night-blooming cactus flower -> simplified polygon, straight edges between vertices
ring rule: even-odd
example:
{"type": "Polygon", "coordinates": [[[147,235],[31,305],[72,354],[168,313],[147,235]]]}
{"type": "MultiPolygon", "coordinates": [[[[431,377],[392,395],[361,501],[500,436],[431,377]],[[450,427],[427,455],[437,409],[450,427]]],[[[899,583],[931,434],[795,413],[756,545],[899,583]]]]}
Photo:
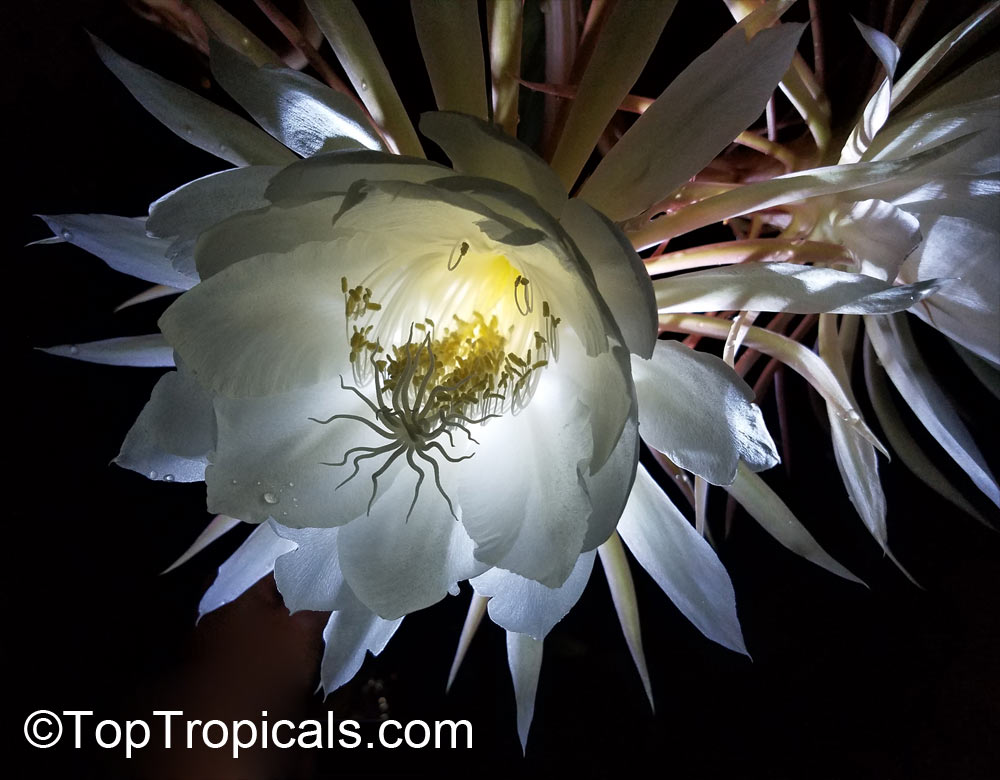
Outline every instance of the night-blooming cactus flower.
{"type": "MultiPolygon", "coordinates": [[[[527,738],[544,637],[581,595],[599,552],[636,662],[649,692],[622,541],[693,623],[721,645],[745,652],[731,583],[710,545],[638,464],[640,437],[672,467],[738,492],[748,504],[747,477],[779,461],[751,389],[724,360],[657,337],[665,312],[718,310],[711,296],[727,289],[696,274],[650,282],[649,272],[617,224],[648,210],[695,175],[757,117],[790,63],[802,27],[773,24],[786,3],[768,2],[693,63],[631,129],[597,168],[576,199],[567,195],[666,22],[673,4],[622,4],[611,12],[549,165],[477,113],[487,103],[482,81],[443,67],[456,39],[440,32],[441,5],[414,3],[417,28],[440,108],[420,121],[420,132],[444,151],[453,167],[428,162],[378,58],[366,45],[353,6],[309,2],[360,95],[360,102],[291,70],[271,66],[258,45],[229,25],[214,32],[242,46],[243,54],[213,42],[212,73],[266,132],[122,58],[98,41],[97,52],[130,91],[175,132],[239,167],[190,182],[153,203],[147,220],[84,214],[46,218],[57,238],[77,244],[119,269],[160,285],[149,296],[184,291],[159,320],[161,334],[53,349],[58,353],[101,362],[176,367],[159,380],[116,462],[159,481],[206,481],[209,509],[220,514],[193,547],[192,554],[242,520],[259,526],[225,564],[201,603],[202,614],[227,603],[271,571],[289,610],[330,610],[321,678],[327,693],[353,678],[368,651],[379,653],[406,615],[432,605],[469,580],[474,590],[469,626],[486,611],[506,631],[522,742],[527,738]]],[[[783,265],[763,273],[752,265],[729,274],[728,284],[755,292],[754,304],[789,300],[806,310],[880,314],[905,309],[937,287],[932,281],[906,287],[839,270],[783,265]]],[[[783,543],[837,574],[852,579],[791,517],[759,517],[783,543]]],[[[811,375],[854,435],[877,443],[833,374],[813,367],[811,375]]],[[[498,87],[496,125],[510,129],[512,104],[498,87]]]]}

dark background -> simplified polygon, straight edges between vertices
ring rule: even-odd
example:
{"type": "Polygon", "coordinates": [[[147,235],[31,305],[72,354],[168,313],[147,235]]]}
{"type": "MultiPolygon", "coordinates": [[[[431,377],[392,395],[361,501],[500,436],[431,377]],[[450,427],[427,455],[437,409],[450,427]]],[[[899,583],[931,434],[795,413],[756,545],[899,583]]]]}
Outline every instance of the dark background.
{"type": "MultiPolygon", "coordinates": [[[[108,465],[161,372],[90,365],[44,355],[33,347],[150,332],[164,301],[112,314],[113,307],[148,285],[111,272],[100,261],[69,245],[21,248],[48,233],[32,213],[101,212],[138,216],[159,195],[225,164],[187,145],[155,122],[101,66],[82,31],[89,28],[125,55],[195,90],[225,99],[204,83],[204,62],[183,44],[110,1],[16,3],[3,10],[7,151],[6,254],[7,440],[4,669],[8,777],[83,777],[290,778],[431,772],[578,773],[582,777],[629,776],[645,770],[672,777],[982,778],[996,776],[1000,661],[999,537],[938,498],[896,463],[882,463],[892,548],[925,589],[909,585],[870,539],[840,486],[830,446],[803,382],[789,375],[792,476],[772,475],[777,488],[826,549],[869,583],[870,590],[844,582],[789,554],[740,513],[718,551],[731,574],[751,661],[712,644],[690,625],[638,566],[634,567],[657,712],[652,716],[626,649],[599,565],[581,601],[548,638],[527,758],[521,760],[502,630],[485,621],[449,696],[443,689],[469,592],[406,619],[387,649],[325,703],[315,694],[324,614],[288,616],[269,578],[195,627],[197,601],[243,532],[235,532],[176,572],[158,576],[207,523],[203,485],[165,485],[108,465]],[[190,719],[324,718],[326,709],[376,726],[380,695],[395,720],[465,718],[474,724],[474,750],[256,751],[234,763],[226,751],[145,750],[126,763],[122,748],[71,750],[67,741],[45,752],[24,746],[22,721],[32,710],[90,709],[100,718],[151,718],[153,709],[183,709],[190,719]]],[[[871,82],[873,64],[846,13],[880,27],[887,3],[819,3],[828,31],[828,78],[836,105],[851,105],[871,82]]],[[[638,92],[653,94],[728,26],[723,5],[683,1],[638,92]]],[[[412,114],[433,107],[405,3],[379,3],[364,10],[412,114]]],[[[997,416],[938,338],[920,330],[995,465],[997,416]]],[[[965,16],[974,3],[938,4],[916,35],[929,42],[965,16]]],[[[714,496],[713,525],[721,537],[723,499],[714,496]]],[[[944,463],[970,497],[976,489],[944,463]]],[[[258,13],[248,2],[244,20],[258,13]]]]}

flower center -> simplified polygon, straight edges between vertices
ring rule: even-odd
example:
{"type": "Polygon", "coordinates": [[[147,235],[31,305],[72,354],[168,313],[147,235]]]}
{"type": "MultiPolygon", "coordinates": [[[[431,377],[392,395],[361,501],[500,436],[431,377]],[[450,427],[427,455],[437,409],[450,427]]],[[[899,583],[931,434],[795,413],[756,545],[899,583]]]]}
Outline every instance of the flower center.
{"type": "Polygon", "coordinates": [[[353,454],[353,470],[338,488],[359,474],[361,461],[384,456],[384,463],[372,474],[373,490],[368,506],[369,512],[378,492],[378,480],[400,456],[418,476],[407,518],[410,517],[426,474],[418,460],[431,465],[436,486],[457,520],[452,503],[441,483],[438,456],[455,463],[472,457],[472,453],[455,457],[442,446],[443,437],[455,451],[454,432],[462,432],[470,443],[478,444],[469,428],[509,412],[516,413],[530,402],[543,370],[558,354],[557,328],[561,320],[553,314],[547,301],[535,309],[535,291],[529,279],[515,268],[505,255],[477,255],[464,240],[454,247],[443,266],[413,270],[421,279],[394,279],[390,305],[375,301],[373,289],[362,284],[353,286],[345,276],[341,281],[348,331],[349,355],[356,386],[346,385],[341,377],[341,387],[355,393],[371,411],[371,419],[342,413],[317,422],[325,425],[337,419],[349,419],[367,426],[389,442],[382,447],[350,447],[339,462],[322,464],[340,468],[353,454]],[[437,325],[427,312],[446,313],[452,310],[446,325],[437,325]],[[418,286],[422,281],[438,294],[422,300],[418,286]],[[399,326],[406,327],[404,340],[399,326]]]}

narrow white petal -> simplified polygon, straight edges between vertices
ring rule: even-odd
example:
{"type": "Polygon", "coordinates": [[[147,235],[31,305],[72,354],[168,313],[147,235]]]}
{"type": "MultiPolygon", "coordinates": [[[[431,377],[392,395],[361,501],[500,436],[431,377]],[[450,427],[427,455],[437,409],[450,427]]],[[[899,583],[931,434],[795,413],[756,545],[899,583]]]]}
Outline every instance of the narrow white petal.
{"type": "Polygon", "coordinates": [[[199,535],[186,551],[165,570],[160,574],[165,574],[181,566],[211,544],[241,523],[239,519],[223,515],[217,515],[199,535]]]}
{"type": "Polygon", "coordinates": [[[160,333],[138,336],[121,337],[79,344],[69,344],[40,349],[41,351],[58,356],[107,365],[142,367],[175,367],[173,350],[160,333]]]}
{"type": "Polygon", "coordinates": [[[296,547],[294,543],[277,536],[269,524],[262,524],[253,531],[244,542],[219,568],[217,577],[199,602],[199,619],[208,613],[236,599],[263,577],[272,572],[276,558],[296,547]]]}
{"type": "Polygon", "coordinates": [[[777,494],[765,483],[763,479],[741,463],[736,480],[726,489],[762,527],[770,535],[789,550],[834,574],[850,581],[864,584],[861,580],[825,552],[777,494]]]}
{"type": "Polygon", "coordinates": [[[746,650],[736,611],[735,594],[728,574],[712,548],[684,517],[644,469],[640,466],[629,501],[618,527],[619,533],[631,552],[686,617],[709,638],[730,649],[745,654],[746,650]]]}
{"type": "Polygon", "coordinates": [[[601,162],[580,191],[580,196],[615,221],[625,220],[645,211],[701,170],[739,134],[759,117],[789,65],[805,25],[785,24],[759,31],[749,42],[743,28],[734,28],[686,68],[639,118],[601,162]]]}
{"type": "Polygon", "coordinates": [[[598,550],[621,627],[635,665],[640,677],[652,710],[656,712],[649,675],[642,645],[638,605],[634,585],[629,566],[620,537],[615,532],[598,550]]]}
{"type": "Polygon", "coordinates": [[[181,289],[189,289],[199,280],[195,273],[186,274],[176,271],[167,255],[170,247],[169,242],[147,236],[146,219],[97,214],[64,214],[50,216],[40,215],[55,235],[56,240],[71,243],[100,258],[115,270],[146,281],[181,289]]]}
{"type": "Polygon", "coordinates": [[[325,648],[321,664],[320,675],[324,692],[328,695],[352,679],[363,663],[367,652],[377,655],[382,651],[402,622],[402,618],[390,621],[382,619],[355,600],[352,606],[333,612],[323,631],[325,648]]]}
{"type": "Polygon", "coordinates": [[[257,68],[252,62],[224,44],[211,41],[211,70],[224,89],[239,102],[261,127],[286,146],[301,155],[310,156],[318,152],[345,149],[367,149],[385,151],[385,146],[363,112],[348,96],[333,90],[312,77],[294,70],[269,66],[257,68]]]}
{"type": "Polygon", "coordinates": [[[96,51],[105,64],[143,106],[159,121],[184,140],[205,151],[238,166],[250,165],[286,164],[296,159],[294,154],[248,121],[122,57],[99,40],[90,36],[96,51]]]}
{"type": "Polygon", "coordinates": [[[477,593],[490,598],[488,612],[493,622],[509,631],[529,635],[538,640],[543,640],[556,624],[565,617],[579,599],[590,578],[596,553],[591,551],[580,555],[570,575],[559,588],[550,588],[537,582],[495,567],[470,581],[477,593]]]}
{"type": "Polygon", "coordinates": [[[855,19],[855,23],[870,48],[874,51],[886,72],[886,76],[864,108],[862,115],[849,137],[841,154],[840,163],[856,163],[862,156],[888,118],[891,104],[892,82],[899,59],[900,53],[898,48],[888,36],[863,24],[855,19]]]}
{"type": "Polygon", "coordinates": [[[649,361],[633,357],[632,364],[639,404],[640,435],[651,446],[664,453],[677,465],[717,485],[729,485],[735,478],[739,461],[744,460],[755,471],[773,467],[779,460],[774,443],[766,428],[759,407],[753,402],[753,391],[733,370],[717,357],[689,349],[677,342],[658,341],[652,357],[649,361]]]}
{"type": "Polygon", "coordinates": [[[477,3],[444,4],[433,0],[411,0],[411,9],[416,34],[438,108],[443,111],[454,111],[483,120],[487,119],[487,102],[484,55],[481,44],[480,22],[477,3]]]}
{"type": "Polygon", "coordinates": [[[885,314],[905,310],[939,289],[947,282],[930,279],[911,285],[899,286],[867,275],[790,263],[750,263],[693,272],[654,281],[658,309],[661,313],[742,310],[801,313],[885,314]]]}
{"type": "Polygon", "coordinates": [[[866,331],[883,366],[904,399],[930,433],[976,484],[994,503],[1000,506],[1000,489],[970,433],[935,380],[931,371],[920,355],[904,315],[892,315],[888,317],[865,317],[866,331]]]}
{"type": "Polygon", "coordinates": [[[543,642],[526,635],[507,631],[507,656],[515,693],[518,731],[523,753],[526,749],[526,744],[534,712],[535,701],[543,654],[543,642]]]}
{"type": "Polygon", "coordinates": [[[883,200],[862,200],[834,210],[829,216],[829,225],[825,231],[831,239],[846,246],[857,261],[859,273],[889,282],[895,280],[905,260],[919,244],[922,239],[919,220],[915,216],[883,200]]]}

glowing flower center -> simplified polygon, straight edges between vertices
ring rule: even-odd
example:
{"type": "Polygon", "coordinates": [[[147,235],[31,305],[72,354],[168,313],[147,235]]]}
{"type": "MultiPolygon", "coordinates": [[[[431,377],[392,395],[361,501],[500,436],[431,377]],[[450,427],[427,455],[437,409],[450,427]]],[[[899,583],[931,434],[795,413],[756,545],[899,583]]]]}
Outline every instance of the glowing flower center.
{"type": "MultiPolygon", "coordinates": [[[[348,449],[341,461],[323,465],[344,466],[353,453],[353,471],[337,488],[356,477],[364,460],[383,456],[386,460],[372,475],[373,488],[368,511],[378,494],[378,480],[400,456],[418,476],[407,518],[415,506],[425,474],[418,459],[431,465],[437,487],[455,517],[454,508],[441,483],[436,454],[453,463],[473,457],[471,453],[454,458],[439,441],[444,436],[453,450],[456,446],[453,431],[460,431],[473,443],[478,443],[467,426],[482,424],[509,411],[517,412],[530,401],[543,369],[558,356],[557,328],[561,319],[554,316],[546,300],[536,313],[532,283],[502,255],[487,256],[460,268],[471,247],[463,241],[453,249],[445,264],[448,275],[455,274],[448,297],[463,314],[453,312],[447,325],[439,326],[430,317],[408,318],[374,300],[373,289],[364,285],[352,286],[346,276],[341,280],[348,331],[349,355],[356,386],[340,384],[358,396],[372,412],[372,419],[342,413],[317,422],[325,425],[337,419],[348,419],[364,424],[389,442],[381,447],[358,446],[348,449]],[[399,337],[398,328],[401,321],[406,327],[405,341],[399,337]],[[470,312],[470,293],[476,298],[470,312]]],[[[441,300],[435,300],[434,311],[441,311],[441,300]]]]}

